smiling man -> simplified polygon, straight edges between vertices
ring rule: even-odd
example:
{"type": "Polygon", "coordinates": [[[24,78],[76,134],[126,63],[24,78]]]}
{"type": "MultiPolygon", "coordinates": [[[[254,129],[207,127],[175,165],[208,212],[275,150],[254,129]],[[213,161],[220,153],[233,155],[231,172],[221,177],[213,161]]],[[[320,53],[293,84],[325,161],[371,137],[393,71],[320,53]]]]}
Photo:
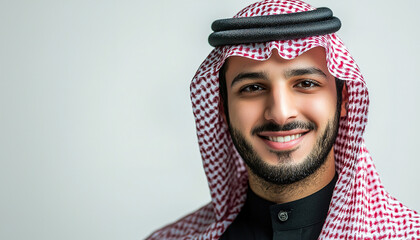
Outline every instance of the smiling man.
{"type": "Polygon", "coordinates": [[[333,145],[337,136],[339,117],[346,114],[345,104],[347,103],[346,89],[341,86],[336,87],[336,80],[328,71],[325,59],[325,50],[321,48],[314,48],[291,60],[282,59],[275,50],[267,61],[261,61],[240,57],[231,57],[226,62],[221,75],[225,72],[226,78],[221,77],[222,81],[226,81],[227,93],[223,98],[228,104],[225,113],[229,120],[229,129],[236,148],[247,166],[250,186],[253,192],[266,199],[278,203],[289,202],[306,196],[326,186],[333,178],[335,174],[333,145]],[[343,94],[336,89],[343,90],[345,102],[338,98],[336,94],[343,94]],[[266,191],[267,186],[277,191],[266,191]]]}
{"type": "Polygon", "coordinates": [[[420,239],[420,216],[393,198],[384,190],[363,139],[369,102],[368,93],[365,82],[356,63],[335,33],[340,27],[340,21],[326,8],[316,8],[297,0],[265,0],[251,5],[240,11],[234,18],[215,21],[211,27],[215,32],[210,35],[209,41],[215,48],[200,67],[191,83],[191,96],[197,128],[197,134],[205,172],[208,179],[212,202],[193,213],[153,233],[148,239],[347,239],[420,239]]]}
{"type": "Polygon", "coordinates": [[[229,129],[235,147],[246,164],[249,180],[248,198],[240,214],[224,233],[221,239],[274,239],[317,239],[320,233],[328,211],[328,207],[336,180],[335,176],[334,143],[337,137],[340,117],[346,117],[347,91],[342,82],[329,73],[324,48],[316,47],[305,52],[290,61],[280,57],[277,50],[273,50],[267,60],[261,61],[235,56],[227,59],[219,74],[222,102],[224,102],[224,117],[229,129]],[[309,215],[313,208],[317,209],[315,214],[309,215]],[[270,211],[271,205],[276,207],[270,211]]]}

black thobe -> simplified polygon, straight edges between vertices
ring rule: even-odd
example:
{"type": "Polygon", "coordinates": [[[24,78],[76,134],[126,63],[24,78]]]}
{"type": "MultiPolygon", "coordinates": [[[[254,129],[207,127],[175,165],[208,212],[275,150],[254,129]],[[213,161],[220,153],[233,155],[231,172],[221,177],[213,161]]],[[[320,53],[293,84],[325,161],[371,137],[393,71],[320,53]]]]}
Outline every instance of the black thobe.
{"type": "Polygon", "coordinates": [[[333,179],[327,186],[315,193],[304,198],[291,202],[281,204],[277,204],[266,200],[258,196],[248,187],[247,199],[243,208],[234,221],[227,229],[220,239],[223,240],[272,240],[270,239],[279,240],[305,240],[318,239],[327,215],[330,202],[337,178],[337,173],[333,179]]]}

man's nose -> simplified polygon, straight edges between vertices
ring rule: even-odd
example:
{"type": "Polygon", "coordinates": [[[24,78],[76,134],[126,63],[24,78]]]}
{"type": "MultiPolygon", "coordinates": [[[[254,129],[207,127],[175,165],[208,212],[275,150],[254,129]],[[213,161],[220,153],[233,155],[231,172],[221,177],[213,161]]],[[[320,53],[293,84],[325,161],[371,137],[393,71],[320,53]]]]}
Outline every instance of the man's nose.
{"type": "Polygon", "coordinates": [[[283,125],[293,120],[297,117],[298,113],[294,96],[292,92],[285,89],[273,89],[268,98],[267,97],[266,107],[265,111],[264,116],[267,120],[274,122],[280,125],[283,125]]]}

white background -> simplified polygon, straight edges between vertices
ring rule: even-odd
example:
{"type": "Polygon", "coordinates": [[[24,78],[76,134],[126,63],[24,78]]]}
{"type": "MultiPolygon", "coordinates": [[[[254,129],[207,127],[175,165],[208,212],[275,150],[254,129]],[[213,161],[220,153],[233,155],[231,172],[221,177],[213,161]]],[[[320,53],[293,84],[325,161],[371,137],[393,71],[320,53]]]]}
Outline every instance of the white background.
{"type": "MultiPolygon", "coordinates": [[[[196,142],[195,127],[189,97],[189,83],[196,70],[212,48],[207,43],[211,22],[216,19],[230,17],[253,1],[243,0],[116,1],[49,0],[25,1],[0,0],[0,239],[90,239],[143,239],[154,230],[204,205],[210,198],[196,142]]],[[[382,0],[358,1],[314,1],[308,1],[316,7],[329,6],[343,23],[339,34],[360,66],[370,89],[371,104],[366,141],[386,189],[409,207],[420,210],[418,140],[420,119],[418,85],[419,45],[420,0],[386,1],[382,0]]]]}

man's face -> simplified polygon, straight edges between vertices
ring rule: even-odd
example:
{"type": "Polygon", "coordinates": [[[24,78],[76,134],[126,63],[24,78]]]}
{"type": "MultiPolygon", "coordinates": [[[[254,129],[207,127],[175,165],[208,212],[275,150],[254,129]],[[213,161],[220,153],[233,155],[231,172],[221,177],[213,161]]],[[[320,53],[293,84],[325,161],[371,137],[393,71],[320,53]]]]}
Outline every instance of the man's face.
{"type": "Polygon", "coordinates": [[[329,158],[333,158],[332,149],[337,133],[341,107],[337,105],[337,92],[334,77],[327,71],[325,52],[323,48],[315,48],[291,60],[282,59],[277,52],[273,52],[271,58],[265,61],[259,61],[246,58],[233,56],[228,59],[226,71],[226,81],[229,121],[229,129],[234,143],[238,151],[252,172],[266,181],[277,184],[289,184],[300,180],[312,174],[329,158]]]}

